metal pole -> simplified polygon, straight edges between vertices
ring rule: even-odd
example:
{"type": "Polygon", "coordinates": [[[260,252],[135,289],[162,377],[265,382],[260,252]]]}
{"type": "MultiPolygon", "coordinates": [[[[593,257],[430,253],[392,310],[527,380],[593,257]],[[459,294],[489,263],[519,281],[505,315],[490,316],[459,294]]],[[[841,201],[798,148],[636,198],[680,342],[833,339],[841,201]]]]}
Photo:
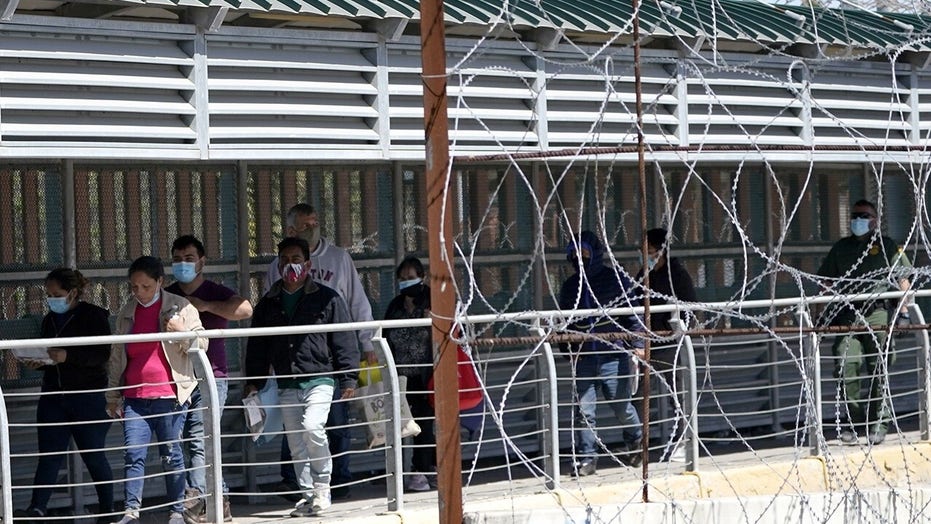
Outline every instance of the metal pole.
{"type": "MultiPolygon", "coordinates": [[[[633,44],[635,87],[638,168],[640,188],[641,259],[645,261],[647,256],[647,195],[645,165],[645,147],[643,129],[642,85],[640,55],[639,0],[632,0],[633,8],[633,44]]],[[[643,372],[641,376],[641,390],[643,395],[642,422],[642,477],[643,481],[642,494],[642,502],[649,502],[649,486],[647,481],[649,477],[650,405],[650,388],[651,378],[650,365],[643,366],[643,372]]],[[[643,285],[645,290],[643,302],[644,310],[644,324],[650,330],[649,272],[644,264],[644,276],[643,285]]],[[[650,359],[651,346],[649,337],[644,337],[644,361],[649,363],[650,359]]]]}
{"type": "Polygon", "coordinates": [[[77,268],[75,211],[74,166],[73,160],[69,159],[62,160],[62,182],[63,204],[62,216],[63,222],[63,248],[64,266],[77,268]]]}
{"type": "Polygon", "coordinates": [[[205,425],[205,436],[209,438],[209,445],[205,447],[205,461],[208,466],[207,471],[207,491],[213,496],[206,505],[207,517],[207,522],[223,522],[223,512],[221,420],[221,408],[217,393],[217,386],[212,367],[204,349],[196,348],[188,352],[195,365],[196,373],[203,377],[198,385],[203,399],[201,409],[207,409],[204,417],[205,425]]]}
{"type": "MultiPolygon", "coordinates": [[[[927,329],[916,331],[916,338],[919,349],[918,353],[919,389],[919,411],[920,433],[922,441],[928,441],[931,437],[931,425],[929,419],[928,411],[931,406],[931,373],[929,373],[929,357],[931,357],[931,343],[927,329]]],[[[916,303],[912,302],[908,307],[911,321],[924,326],[925,320],[922,311],[916,303]]]]}
{"type": "Polygon", "coordinates": [[[400,388],[397,369],[388,343],[380,328],[373,338],[373,347],[380,362],[385,362],[385,368],[382,374],[382,380],[386,382],[390,390],[387,399],[388,404],[386,412],[390,411],[391,415],[389,427],[386,433],[386,468],[387,480],[386,485],[389,511],[401,512],[404,508],[403,493],[403,455],[401,431],[401,412],[400,405],[402,392],[400,388]]]}
{"type": "Polygon", "coordinates": [[[424,95],[425,154],[427,193],[429,253],[431,280],[431,309],[435,363],[434,377],[437,432],[438,497],[439,523],[444,524],[461,524],[462,518],[461,449],[460,445],[457,358],[458,347],[450,339],[455,307],[455,298],[452,275],[452,200],[447,189],[447,178],[451,167],[449,159],[445,36],[443,0],[422,0],[420,5],[422,60],[424,95]]]}
{"type": "MultiPolygon", "coordinates": [[[[810,456],[819,456],[821,449],[820,442],[823,433],[822,410],[821,366],[820,341],[818,334],[813,332],[806,335],[802,333],[802,348],[805,367],[805,377],[811,386],[807,394],[810,398],[808,405],[809,417],[808,425],[810,456]]],[[[798,315],[801,327],[810,328],[814,325],[807,311],[800,308],[798,315]]]]}
{"type": "Polygon", "coordinates": [[[683,397],[683,408],[685,423],[683,434],[686,456],[685,471],[694,472],[698,470],[698,464],[697,460],[699,455],[697,419],[697,375],[695,354],[691,336],[684,331],[681,319],[672,319],[670,323],[673,329],[681,334],[682,349],[679,353],[679,358],[685,360],[685,369],[686,373],[684,383],[685,391],[683,397]]]}
{"type": "Polygon", "coordinates": [[[541,354],[535,366],[536,376],[545,380],[546,385],[536,388],[539,393],[540,405],[542,413],[538,412],[538,422],[542,431],[542,443],[540,451],[544,458],[544,470],[548,477],[547,484],[547,489],[560,489],[559,419],[558,412],[558,389],[555,359],[551,344],[545,338],[545,331],[537,325],[530,331],[542,338],[541,354]],[[545,366],[545,373],[540,370],[540,366],[545,366]]]}
{"type": "Polygon", "coordinates": [[[11,468],[9,420],[4,396],[1,388],[0,390],[0,428],[4,428],[4,431],[0,431],[0,489],[2,489],[2,524],[12,524],[13,519],[12,473],[11,468]]]}

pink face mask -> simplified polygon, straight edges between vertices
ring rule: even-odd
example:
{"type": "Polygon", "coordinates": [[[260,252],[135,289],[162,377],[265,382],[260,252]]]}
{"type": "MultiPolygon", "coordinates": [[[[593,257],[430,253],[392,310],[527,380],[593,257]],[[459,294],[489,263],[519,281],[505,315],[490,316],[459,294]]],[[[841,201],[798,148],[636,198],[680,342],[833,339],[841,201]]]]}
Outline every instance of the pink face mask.
{"type": "Polygon", "coordinates": [[[295,263],[288,263],[284,268],[282,273],[282,277],[285,281],[290,282],[296,282],[300,280],[303,276],[305,272],[304,265],[295,263]]]}

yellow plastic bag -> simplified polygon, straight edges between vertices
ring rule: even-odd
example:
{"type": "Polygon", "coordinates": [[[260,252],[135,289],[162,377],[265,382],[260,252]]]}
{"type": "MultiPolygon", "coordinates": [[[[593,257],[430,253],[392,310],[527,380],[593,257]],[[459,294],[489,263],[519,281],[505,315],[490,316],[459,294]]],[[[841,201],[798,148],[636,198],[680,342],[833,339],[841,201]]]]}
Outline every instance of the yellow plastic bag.
{"type": "Polygon", "coordinates": [[[360,361],[360,371],[358,379],[358,385],[362,387],[376,383],[381,382],[381,372],[378,364],[370,364],[366,361],[360,361]]]}

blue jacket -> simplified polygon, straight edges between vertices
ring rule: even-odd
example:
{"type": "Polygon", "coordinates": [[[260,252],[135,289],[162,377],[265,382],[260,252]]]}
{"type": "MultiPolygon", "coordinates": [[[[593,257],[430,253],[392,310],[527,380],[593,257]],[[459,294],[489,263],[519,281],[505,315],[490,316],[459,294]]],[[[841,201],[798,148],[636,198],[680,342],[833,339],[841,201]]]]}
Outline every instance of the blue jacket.
{"type": "MultiPolygon", "coordinates": [[[[568,278],[562,285],[559,296],[559,309],[602,309],[639,306],[641,302],[630,293],[633,287],[632,283],[624,271],[605,264],[605,250],[597,236],[589,231],[584,231],[567,248],[567,257],[577,273],[568,278]],[[591,259],[580,261],[578,254],[583,247],[591,252],[591,259]]],[[[643,326],[638,317],[633,315],[617,317],[602,315],[578,319],[569,326],[570,331],[578,333],[643,332],[643,326]]],[[[595,352],[618,351],[623,347],[642,347],[642,340],[628,340],[620,341],[591,340],[582,343],[564,344],[560,346],[563,351],[582,352],[595,352]]]]}

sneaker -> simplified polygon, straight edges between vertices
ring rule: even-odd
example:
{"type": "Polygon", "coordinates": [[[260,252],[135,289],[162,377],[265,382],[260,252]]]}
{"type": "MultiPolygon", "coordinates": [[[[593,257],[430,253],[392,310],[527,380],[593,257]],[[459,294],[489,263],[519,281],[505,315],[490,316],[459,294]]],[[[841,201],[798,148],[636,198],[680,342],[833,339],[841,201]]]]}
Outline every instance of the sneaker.
{"type": "MultiPolygon", "coordinates": [[[[232,522],[233,518],[231,514],[231,504],[228,496],[223,496],[223,522],[232,522]]],[[[197,521],[198,524],[207,524],[209,523],[206,511],[201,515],[200,515],[197,521]]]]}
{"type": "Polygon", "coordinates": [[[127,511],[127,513],[118,521],[111,523],[114,524],[141,524],[139,518],[138,511],[127,511]]]}
{"type": "Polygon", "coordinates": [[[186,524],[185,519],[183,513],[179,512],[172,511],[169,517],[168,524],[186,524]]]}
{"type": "Polygon", "coordinates": [[[840,432],[839,440],[845,445],[856,445],[858,442],[858,438],[855,432],[849,429],[845,429],[840,432]]]}
{"type": "Polygon", "coordinates": [[[883,443],[887,432],[885,428],[878,428],[868,433],[868,441],[870,445],[875,446],[883,443]]]}
{"type": "Polygon", "coordinates": [[[430,486],[425,475],[418,473],[408,476],[405,482],[405,491],[421,492],[430,490],[430,486]]]}
{"type": "Polygon", "coordinates": [[[184,508],[183,513],[183,519],[186,524],[199,524],[201,516],[205,516],[206,510],[206,503],[200,491],[194,488],[187,488],[185,491],[183,504],[184,508]]]}
{"type": "Polygon", "coordinates": [[[577,477],[581,477],[593,475],[596,473],[596,466],[593,460],[586,460],[581,463],[576,465],[573,471],[573,476],[577,477]]]}
{"type": "Polygon", "coordinates": [[[314,488],[314,494],[312,500],[312,510],[314,515],[317,515],[321,512],[331,507],[331,491],[328,484],[315,483],[314,488]]]}
{"type": "Polygon", "coordinates": [[[679,463],[685,463],[686,459],[686,452],[685,447],[682,443],[678,443],[669,455],[667,460],[670,462],[679,463]]]}
{"type": "Polygon", "coordinates": [[[637,450],[632,450],[622,458],[622,462],[628,466],[634,468],[640,467],[642,464],[642,452],[637,450]]]}

